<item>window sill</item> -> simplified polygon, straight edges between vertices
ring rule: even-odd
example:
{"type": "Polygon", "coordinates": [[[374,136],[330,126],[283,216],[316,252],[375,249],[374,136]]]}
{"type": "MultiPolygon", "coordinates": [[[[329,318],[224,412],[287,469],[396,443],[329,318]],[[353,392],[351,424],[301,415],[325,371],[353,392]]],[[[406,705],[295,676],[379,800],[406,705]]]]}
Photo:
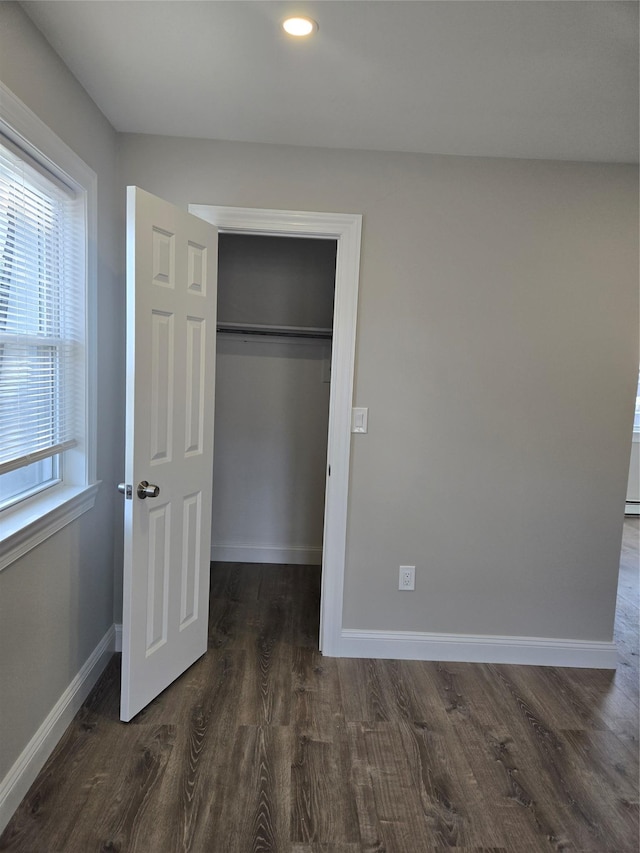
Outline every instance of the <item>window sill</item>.
{"type": "Polygon", "coordinates": [[[76,487],[58,486],[29,501],[25,501],[23,506],[10,511],[0,522],[0,572],[4,569],[55,533],[93,507],[100,482],[88,486],[76,487]]]}

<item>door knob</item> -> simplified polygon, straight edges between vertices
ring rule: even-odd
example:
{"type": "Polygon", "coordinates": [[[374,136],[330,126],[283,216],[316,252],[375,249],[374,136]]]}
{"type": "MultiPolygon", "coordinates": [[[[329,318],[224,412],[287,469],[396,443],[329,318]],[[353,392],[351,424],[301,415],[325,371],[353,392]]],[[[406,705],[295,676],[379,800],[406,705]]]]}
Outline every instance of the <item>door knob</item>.
{"type": "Polygon", "coordinates": [[[160,488],[158,485],[150,484],[145,479],[138,484],[137,491],[137,495],[140,499],[155,498],[160,494],[160,488]]]}

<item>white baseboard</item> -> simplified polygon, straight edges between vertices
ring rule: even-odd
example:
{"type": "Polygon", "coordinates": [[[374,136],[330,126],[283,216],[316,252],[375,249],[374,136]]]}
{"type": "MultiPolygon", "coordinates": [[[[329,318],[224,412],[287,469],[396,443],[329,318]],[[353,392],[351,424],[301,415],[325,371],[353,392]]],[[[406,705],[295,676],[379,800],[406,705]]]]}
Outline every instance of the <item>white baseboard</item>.
{"type": "Polygon", "coordinates": [[[630,502],[627,502],[625,506],[625,515],[640,515],[640,502],[634,501],[630,502]]]}
{"type": "Polygon", "coordinates": [[[343,629],[337,647],[332,655],[337,657],[372,658],[516,664],[584,668],[615,669],[617,664],[617,650],[614,642],[599,642],[529,637],[456,635],[416,632],[367,631],[354,629],[343,629]]]}
{"type": "Polygon", "coordinates": [[[114,651],[116,632],[112,625],[47,716],[0,784],[0,833],[2,832],[75,715],[88,695],[109,661],[114,651]]]}
{"type": "Polygon", "coordinates": [[[239,543],[218,543],[211,546],[211,560],[224,562],[265,563],[303,565],[322,565],[322,546],[296,546],[250,545],[239,543]]]}

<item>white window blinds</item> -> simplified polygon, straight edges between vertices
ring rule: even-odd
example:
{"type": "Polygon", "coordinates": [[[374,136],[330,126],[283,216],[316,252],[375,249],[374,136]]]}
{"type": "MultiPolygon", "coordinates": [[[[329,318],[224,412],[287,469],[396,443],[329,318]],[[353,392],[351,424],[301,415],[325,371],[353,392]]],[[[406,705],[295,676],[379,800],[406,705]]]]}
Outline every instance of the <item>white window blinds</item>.
{"type": "Polygon", "coordinates": [[[10,471],[54,455],[75,445],[81,432],[84,356],[84,205],[58,179],[14,153],[0,138],[0,474],[10,471]]]}

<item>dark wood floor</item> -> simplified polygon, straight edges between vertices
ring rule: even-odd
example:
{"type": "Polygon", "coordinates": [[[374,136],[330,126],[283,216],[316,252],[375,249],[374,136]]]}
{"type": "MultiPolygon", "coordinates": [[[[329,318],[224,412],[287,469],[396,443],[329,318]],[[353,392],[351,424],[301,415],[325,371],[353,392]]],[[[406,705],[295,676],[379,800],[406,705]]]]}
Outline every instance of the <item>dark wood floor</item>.
{"type": "Polygon", "coordinates": [[[178,853],[256,853],[269,850],[291,853],[421,853],[425,851],[553,851],[638,852],[638,519],[625,524],[616,633],[622,660],[617,672],[491,665],[324,659],[316,650],[319,589],[318,571],[308,568],[215,564],[212,579],[210,651],[129,725],[118,722],[119,662],[116,656],[0,838],[0,850],[27,853],[178,853]]]}

